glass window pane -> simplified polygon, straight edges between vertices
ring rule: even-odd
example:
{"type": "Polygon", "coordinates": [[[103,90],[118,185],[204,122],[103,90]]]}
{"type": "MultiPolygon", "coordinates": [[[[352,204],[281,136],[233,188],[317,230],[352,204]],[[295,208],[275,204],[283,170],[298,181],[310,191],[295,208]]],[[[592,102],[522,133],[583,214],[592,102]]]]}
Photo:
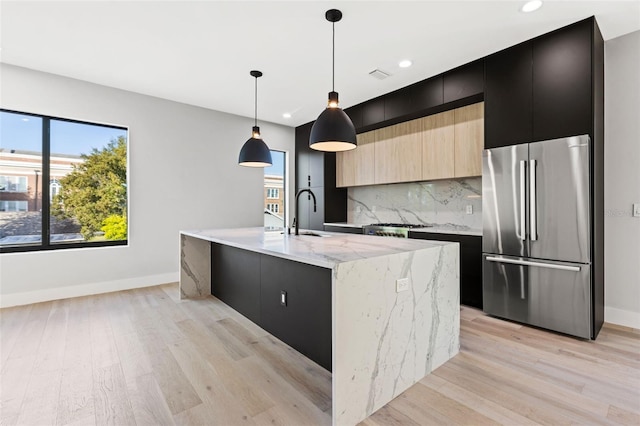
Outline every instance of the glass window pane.
{"type": "Polygon", "coordinates": [[[127,130],[104,126],[71,122],[51,119],[50,158],[50,175],[49,186],[51,205],[50,230],[52,244],[84,241],[93,242],[127,239],[128,230],[127,211],[127,130]]]}
{"type": "Polygon", "coordinates": [[[42,119],[38,117],[23,114],[0,111],[0,246],[7,246],[37,244],[41,244],[42,226],[42,119]]]}
{"type": "Polygon", "coordinates": [[[268,228],[278,227],[282,229],[285,225],[285,183],[285,163],[286,153],[284,152],[271,150],[272,162],[272,166],[264,168],[264,185],[265,189],[264,196],[264,226],[268,228]]]}

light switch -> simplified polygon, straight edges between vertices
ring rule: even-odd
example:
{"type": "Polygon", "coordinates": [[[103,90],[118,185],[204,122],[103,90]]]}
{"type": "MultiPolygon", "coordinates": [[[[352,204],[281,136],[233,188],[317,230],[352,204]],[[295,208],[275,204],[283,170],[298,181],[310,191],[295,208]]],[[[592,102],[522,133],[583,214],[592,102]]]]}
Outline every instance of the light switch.
{"type": "Polygon", "coordinates": [[[636,217],[640,217],[640,203],[634,203],[633,206],[633,216],[636,217]]]}

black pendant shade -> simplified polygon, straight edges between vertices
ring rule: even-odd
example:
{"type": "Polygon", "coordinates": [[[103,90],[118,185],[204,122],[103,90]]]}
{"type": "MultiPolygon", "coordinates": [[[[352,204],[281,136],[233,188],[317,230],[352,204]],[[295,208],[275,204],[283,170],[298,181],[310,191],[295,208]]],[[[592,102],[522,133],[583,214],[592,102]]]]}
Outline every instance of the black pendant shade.
{"type": "MultiPolygon", "coordinates": [[[[352,122],[345,112],[338,105],[338,94],[333,88],[329,94],[328,107],[323,111],[312,126],[309,143],[310,148],[321,151],[334,152],[351,150],[357,148],[356,133],[355,128],[352,122]]],[[[332,63],[332,78],[333,86],[335,86],[335,22],[338,22],[342,17],[342,12],[336,9],[326,11],[325,18],[332,23],[333,40],[332,63]]]]}
{"type": "Polygon", "coordinates": [[[355,128],[349,117],[341,108],[329,108],[324,110],[316,120],[312,127],[310,137],[310,147],[315,150],[333,152],[350,150],[356,148],[356,133],[355,128]]]}
{"type": "Polygon", "coordinates": [[[249,167],[266,167],[272,165],[272,159],[270,151],[265,142],[261,139],[260,130],[257,124],[257,78],[263,75],[260,71],[253,70],[249,74],[255,78],[255,124],[252,129],[252,137],[247,140],[240,151],[238,163],[239,165],[249,167]]]}
{"type": "Polygon", "coordinates": [[[253,129],[253,136],[245,142],[240,152],[239,159],[239,165],[250,167],[266,167],[272,165],[272,160],[270,150],[264,141],[259,138],[259,127],[255,126],[253,129]]]}

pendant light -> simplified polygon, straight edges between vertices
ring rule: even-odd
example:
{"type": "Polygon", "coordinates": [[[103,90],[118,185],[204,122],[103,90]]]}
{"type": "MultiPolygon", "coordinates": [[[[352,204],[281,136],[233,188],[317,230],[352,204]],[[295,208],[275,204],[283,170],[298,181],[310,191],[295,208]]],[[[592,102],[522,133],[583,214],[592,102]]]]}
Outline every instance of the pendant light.
{"type": "Polygon", "coordinates": [[[357,147],[355,127],[348,116],[342,109],[338,107],[338,94],[335,90],[335,23],[341,20],[342,16],[342,12],[336,9],[331,9],[326,12],[325,17],[332,25],[333,40],[332,55],[332,90],[328,96],[328,106],[319,116],[312,127],[310,137],[309,144],[310,148],[321,151],[333,152],[351,150],[357,147]]]}
{"type": "Polygon", "coordinates": [[[253,69],[249,74],[255,78],[255,121],[252,130],[252,137],[245,142],[240,152],[238,165],[252,167],[265,167],[273,165],[270,151],[268,147],[261,137],[259,128],[257,125],[257,79],[263,75],[263,73],[253,69]]]}

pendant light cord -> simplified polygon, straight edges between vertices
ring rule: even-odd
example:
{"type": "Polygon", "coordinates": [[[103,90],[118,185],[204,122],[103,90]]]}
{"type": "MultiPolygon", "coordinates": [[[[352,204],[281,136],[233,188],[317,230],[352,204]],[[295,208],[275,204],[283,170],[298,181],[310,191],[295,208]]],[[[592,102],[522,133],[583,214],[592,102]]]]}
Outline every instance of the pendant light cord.
{"type": "Polygon", "coordinates": [[[335,22],[332,22],[332,91],[335,91],[335,22]]]}
{"type": "Polygon", "coordinates": [[[257,126],[257,77],[255,77],[255,94],[254,99],[255,97],[254,114],[254,126],[258,127],[257,126]]]}

